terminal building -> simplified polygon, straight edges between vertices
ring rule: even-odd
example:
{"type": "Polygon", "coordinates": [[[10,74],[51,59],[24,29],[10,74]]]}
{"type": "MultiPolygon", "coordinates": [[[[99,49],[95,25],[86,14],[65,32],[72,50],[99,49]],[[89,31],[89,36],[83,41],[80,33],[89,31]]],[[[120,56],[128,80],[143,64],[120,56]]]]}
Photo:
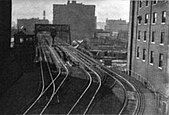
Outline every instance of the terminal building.
{"type": "Polygon", "coordinates": [[[168,115],[169,113],[169,43],[168,39],[169,35],[169,1],[165,0],[153,0],[155,1],[147,0],[143,0],[137,1],[131,0],[130,5],[130,22],[129,26],[128,57],[128,70],[131,76],[132,75],[136,75],[136,74],[144,78],[148,81],[149,81],[153,88],[156,94],[158,111],[157,112],[158,115],[168,115]]]}
{"type": "Polygon", "coordinates": [[[77,3],[76,1],[69,2],[71,1],[68,0],[67,4],[54,4],[53,7],[53,24],[68,24],[70,25],[71,33],[71,39],[74,40],[82,40],[86,38],[90,38],[94,37],[94,33],[96,29],[96,22],[95,9],[95,5],[85,5],[81,3],[77,3]]]}

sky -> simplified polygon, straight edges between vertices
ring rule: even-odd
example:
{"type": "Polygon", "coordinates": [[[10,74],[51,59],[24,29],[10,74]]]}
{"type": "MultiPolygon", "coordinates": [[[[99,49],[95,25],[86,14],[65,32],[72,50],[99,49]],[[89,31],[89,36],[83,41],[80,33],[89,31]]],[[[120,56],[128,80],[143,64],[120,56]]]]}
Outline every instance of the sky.
{"type": "MultiPolygon", "coordinates": [[[[67,4],[67,0],[12,0],[12,21],[17,21],[17,19],[26,18],[36,18],[38,17],[42,19],[43,17],[43,10],[47,11],[46,12],[46,18],[49,19],[50,22],[52,22],[53,16],[53,4],[67,4]]],[[[129,12],[130,0],[76,0],[76,2],[81,3],[88,5],[96,5],[96,10],[95,14],[97,17],[97,22],[105,22],[106,18],[111,19],[120,19],[120,18],[128,21],[129,19],[129,12]]],[[[73,0],[69,0],[71,1],[73,0]]]]}

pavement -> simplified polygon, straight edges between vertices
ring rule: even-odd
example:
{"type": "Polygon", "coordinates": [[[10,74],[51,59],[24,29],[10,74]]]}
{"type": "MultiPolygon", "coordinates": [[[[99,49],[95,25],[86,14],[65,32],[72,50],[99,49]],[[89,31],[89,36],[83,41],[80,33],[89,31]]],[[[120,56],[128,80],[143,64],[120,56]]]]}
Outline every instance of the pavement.
{"type": "Polygon", "coordinates": [[[157,113],[156,106],[156,102],[154,94],[148,89],[142,89],[144,93],[146,101],[145,106],[144,115],[159,115],[157,113]]]}

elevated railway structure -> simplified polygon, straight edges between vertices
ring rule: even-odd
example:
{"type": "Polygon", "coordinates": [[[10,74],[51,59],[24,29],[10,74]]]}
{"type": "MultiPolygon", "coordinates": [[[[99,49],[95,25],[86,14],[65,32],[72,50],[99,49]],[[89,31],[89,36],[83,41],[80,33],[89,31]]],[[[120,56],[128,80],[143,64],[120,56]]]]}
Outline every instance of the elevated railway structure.
{"type": "Polygon", "coordinates": [[[52,43],[48,37],[43,36],[43,38],[38,38],[39,41],[36,50],[36,55],[35,62],[40,64],[41,69],[41,73],[42,77],[41,82],[41,91],[35,100],[28,105],[23,114],[31,114],[29,113],[38,114],[68,114],[66,115],[73,114],[89,114],[92,107],[96,104],[98,100],[97,98],[102,86],[106,86],[108,88],[112,90],[117,83],[119,88],[120,86],[123,93],[122,93],[124,97],[122,101],[122,106],[118,110],[117,114],[122,115],[120,114],[139,115],[144,114],[145,106],[145,97],[140,87],[140,83],[136,80],[130,77],[119,72],[115,72],[102,65],[101,63],[95,60],[89,56],[74,48],[65,41],[54,39],[52,43]],[[79,86],[75,86],[78,88],[72,92],[66,87],[70,87],[72,77],[70,74],[70,70],[74,65],[81,69],[85,73],[83,83],[79,86]],[[58,110],[59,106],[64,107],[64,111],[60,112],[56,111],[57,112],[51,111],[51,107],[54,102],[58,103],[57,104],[55,109],[58,110]],[[68,99],[68,102],[62,99],[68,98],[64,94],[71,95],[75,95],[68,99]]]}

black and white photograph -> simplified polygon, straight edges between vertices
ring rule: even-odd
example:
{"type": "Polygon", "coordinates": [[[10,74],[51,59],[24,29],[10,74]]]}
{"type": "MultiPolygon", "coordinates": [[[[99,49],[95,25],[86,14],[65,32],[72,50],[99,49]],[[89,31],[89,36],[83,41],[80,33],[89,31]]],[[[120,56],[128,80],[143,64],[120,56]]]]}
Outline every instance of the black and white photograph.
{"type": "Polygon", "coordinates": [[[0,115],[169,115],[169,0],[0,0],[0,115]]]}

